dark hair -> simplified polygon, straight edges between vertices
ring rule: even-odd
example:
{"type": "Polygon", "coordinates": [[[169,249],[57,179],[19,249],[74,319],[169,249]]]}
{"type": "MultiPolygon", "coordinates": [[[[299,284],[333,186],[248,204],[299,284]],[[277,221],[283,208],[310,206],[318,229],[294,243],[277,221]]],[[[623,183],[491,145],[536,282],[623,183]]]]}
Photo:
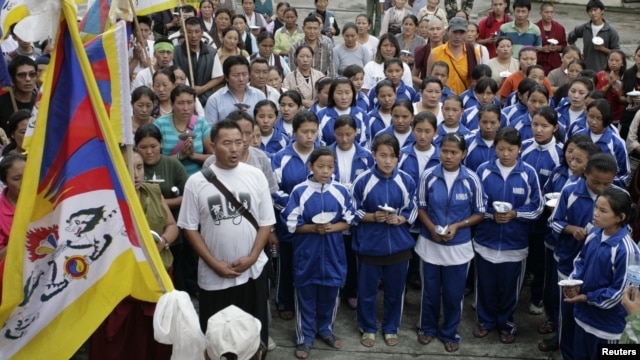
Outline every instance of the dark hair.
{"type": "Polygon", "coordinates": [[[576,83],[580,83],[584,84],[587,88],[588,92],[593,91],[594,87],[594,83],[588,78],[583,76],[578,76],[569,83],[569,89],[576,83]]]}
{"type": "Polygon", "coordinates": [[[433,74],[433,69],[436,67],[442,67],[446,69],[447,73],[448,76],[450,69],[450,68],[448,64],[446,62],[442,61],[437,61],[433,63],[431,71],[433,74]]]}
{"type": "Polygon", "coordinates": [[[383,63],[384,60],[380,51],[383,41],[388,40],[396,49],[395,54],[392,55],[392,57],[399,57],[401,48],[394,34],[386,33],[380,36],[374,61],[379,64],[383,63]]]}
{"type": "Polygon", "coordinates": [[[297,11],[295,7],[289,7],[284,11],[283,16],[286,15],[287,12],[293,12],[297,18],[298,16],[298,15],[297,11]]]}
{"type": "Polygon", "coordinates": [[[248,113],[244,111],[236,110],[233,111],[227,115],[225,119],[233,121],[237,123],[238,122],[242,120],[249,121],[253,128],[256,124],[256,123],[252,116],[248,113]]]}
{"type": "Polygon", "coordinates": [[[353,22],[348,22],[344,24],[343,27],[342,32],[344,37],[344,32],[346,32],[346,30],[351,29],[355,30],[357,34],[357,25],[353,22]]]}
{"type": "Polygon", "coordinates": [[[348,66],[343,70],[342,74],[349,79],[356,75],[360,73],[364,73],[364,71],[362,67],[358,65],[354,64],[348,66]]]}
{"type": "Polygon", "coordinates": [[[300,46],[295,50],[294,58],[298,58],[297,57],[302,49],[307,49],[311,52],[312,56],[314,55],[314,51],[312,47],[311,49],[311,46],[305,44],[300,46]]]}
{"type": "Polygon", "coordinates": [[[568,45],[563,49],[562,54],[562,56],[566,55],[568,52],[573,51],[578,53],[579,55],[579,59],[583,58],[582,57],[582,53],[580,49],[575,45],[568,45]]]}
{"type": "Polygon", "coordinates": [[[606,95],[600,90],[593,90],[588,93],[587,98],[594,100],[599,99],[606,99],[606,95]]]}
{"type": "Polygon", "coordinates": [[[504,141],[510,145],[514,145],[520,147],[522,146],[522,141],[521,136],[517,129],[510,126],[499,129],[494,140],[494,144],[496,144],[500,141],[504,141]]]}
{"type": "Polygon", "coordinates": [[[184,85],[178,85],[171,91],[170,98],[171,103],[173,104],[176,98],[182,94],[185,93],[193,96],[195,102],[196,100],[196,93],[194,89],[188,86],[184,85]]]}
{"type": "Polygon", "coordinates": [[[588,13],[591,9],[596,8],[603,10],[605,9],[605,5],[599,0],[591,0],[587,3],[586,8],[586,12],[588,13]]]}
{"type": "Polygon", "coordinates": [[[352,96],[351,107],[355,106],[357,101],[357,92],[354,85],[348,78],[342,76],[336,78],[332,80],[329,90],[328,99],[328,107],[335,107],[336,105],[334,98],[335,91],[338,85],[343,84],[348,84],[352,92],[352,96]]]}
{"type": "Polygon", "coordinates": [[[307,25],[309,23],[314,22],[320,24],[320,20],[316,17],[312,15],[308,15],[303,21],[303,27],[307,25]]]}
{"type": "Polygon", "coordinates": [[[393,57],[389,58],[384,61],[383,70],[384,71],[386,71],[388,67],[394,64],[398,65],[403,71],[404,73],[404,69],[402,60],[396,57],[393,57]]]}
{"type": "Polygon", "coordinates": [[[8,71],[13,82],[15,83],[16,79],[17,69],[21,66],[25,65],[32,66],[35,72],[37,69],[37,65],[35,60],[23,55],[18,55],[8,63],[8,71]]]}
{"type": "MultiPolygon", "coordinates": [[[[232,67],[238,65],[242,65],[246,66],[248,71],[250,69],[250,65],[248,60],[243,56],[239,55],[234,55],[229,57],[224,61],[223,66],[223,70],[224,78],[227,79],[230,73],[232,67]]],[[[234,27],[233,29],[237,31],[234,27]]]]}
{"type": "Polygon", "coordinates": [[[334,153],[329,147],[323,146],[322,147],[318,147],[314,149],[311,153],[309,157],[309,163],[312,164],[322,156],[330,156],[335,159],[336,157],[334,153]]]}
{"type": "Polygon", "coordinates": [[[314,123],[317,125],[319,125],[318,119],[315,113],[311,112],[307,110],[301,110],[295,114],[292,123],[292,131],[295,133],[300,127],[303,123],[308,122],[314,123]]]}
{"type": "Polygon", "coordinates": [[[622,217],[622,219],[618,226],[622,227],[628,224],[635,224],[639,213],[638,206],[632,201],[628,192],[619,188],[611,187],[607,187],[598,197],[606,198],[613,212],[617,216],[622,217]]]}
{"type": "MultiPolygon", "coordinates": [[[[532,117],[537,115],[542,117],[550,124],[555,127],[559,124],[557,112],[552,108],[548,106],[543,106],[534,111],[532,117]]],[[[559,127],[552,133],[558,143],[561,143],[562,138],[559,127]]]]}
{"type": "Polygon", "coordinates": [[[334,128],[333,126],[334,131],[341,127],[346,126],[348,126],[352,128],[357,131],[358,129],[357,125],[354,118],[350,115],[349,114],[346,114],[338,116],[334,123],[334,128]]]}
{"type": "Polygon", "coordinates": [[[571,61],[567,67],[567,68],[572,65],[575,64],[579,65],[583,70],[586,69],[586,63],[581,59],[575,59],[571,61]]]}
{"type": "Polygon", "coordinates": [[[515,0],[513,4],[513,8],[514,10],[517,8],[523,8],[521,7],[527,8],[530,12],[531,8],[532,4],[531,5],[531,0],[515,0]]]}
{"type": "Polygon", "coordinates": [[[257,45],[268,39],[274,40],[275,43],[275,38],[273,34],[267,31],[261,31],[256,38],[257,45]]]}
{"type": "Polygon", "coordinates": [[[294,90],[289,90],[280,95],[278,102],[280,103],[284,97],[289,97],[295,103],[299,106],[298,107],[302,106],[302,97],[300,93],[294,90]]]}
{"type": "Polygon", "coordinates": [[[518,94],[523,95],[527,93],[535,86],[539,86],[535,80],[527,78],[525,78],[519,83],[517,91],[518,94]]]}
{"type": "Polygon", "coordinates": [[[463,101],[461,97],[455,94],[450,94],[452,95],[447,96],[443,102],[443,106],[447,101],[455,101],[459,103],[462,109],[464,109],[463,101]]]}
{"type": "Polygon", "coordinates": [[[414,128],[417,124],[424,122],[428,123],[432,126],[435,131],[437,131],[437,120],[436,116],[432,113],[428,111],[422,111],[415,115],[413,122],[413,124],[414,128]]]}
{"type": "MultiPolygon", "coordinates": [[[[222,36],[224,39],[225,35],[231,31],[235,31],[238,35],[238,39],[236,47],[240,49],[244,49],[245,45],[242,39],[242,32],[235,27],[234,26],[230,26],[222,30],[222,36]]],[[[239,17],[244,18],[244,16],[242,15],[237,15],[233,18],[239,17]]],[[[228,57],[225,61],[226,64],[226,62],[229,58],[228,57]]],[[[239,55],[234,55],[237,56],[241,56],[239,55]]],[[[223,67],[224,69],[224,65],[223,63],[223,67]]]]}
{"type": "MultiPolygon", "coordinates": [[[[138,24],[143,24],[147,25],[151,30],[152,26],[152,21],[150,17],[145,15],[141,16],[137,16],[137,20],[138,24]]],[[[133,33],[136,34],[136,30],[135,21],[134,24],[132,24],[133,33]]]]}
{"type": "Polygon", "coordinates": [[[11,167],[13,166],[14,162],[19,161],[26,161],[26,156],[20,153],[16,152],[10,152],[3,157],[0,161],[0,181],[6,184],[8,172],[11,167]]]}
{"type": "Polygon", "coordinates": [[[593,87],[594,85],[598,83],[597,74],[594,70],[588,69],[584,69],[579,73],[579,77],[585,77],[591,81],[593,87]]]}
{"type": "Polygon", "coordinates": [[[445,89],[444,88],[444,86],[440,79],[434,76],[428,76],[423,79],[421,86],[422,91],[424,91],[429,83],[434,83],[438,84],[441,90],[445,89]]]}
{"type": "Polygon", "coordinates": [[[245,25],[248,25],[248,22],[245,16],[246,15],[240,14],[236,14],[231,18],[231,22],[232,24],[235,19],[242,19],[240,20],[244,21],[245,25]]]}
{"type": "Polygon", "coordinates": [[[362,17],[366,18],[367,21],[370,26],[372,22],[370,17],[366,14],[365,13],[361,13],[356,16],[356,22],[357,20],[357,19],[362,17]]]}
{"type": "Polygon", "coordinates": [[[260,108],[264,106],[268,106],[272,108],[275,112],[277,118],[279,112],[277,106],[271,100],[267,99],[263,99],[256,103],[254,107],[254,118],[256,117],[258,112],[260,108]]]}
{"type": "Polygon", "coordinates": [[[318,93],[327,86],[330,86],[332,82],[332,80],[330,77],[326,76],[324,76],[317,80],[314,86],[315,89],[318,93]]]}
{"type": "Polygon", "coordinates": [[[413,116],[414,112],[413,102],[409,99],[397,99],[391,108],[392,112],[396,107],[403,107],[407,109],[413,116]]]}
{"type": "Polygon", "coordinates": [[[493,113],[497,115],[498,117],[498,122],[502,121],[501,120],[501,111],[500,106],[499,106],[494,103],[489,103],[484,105],[480,108],[480,109],[478,113],[478,120],[479,122],[482,118],[483,114],[488,113],[493,113]]]}
{"type": "Polygon", "coordinates": [[[21,109],[11,115],[8,120],[7,133],[10,137],[10,143],[5,146],[2,150],[2,154],[3,156],[16,149],[18,145],[15,139],[12,135],[16,132],[19,124],[25,120],[29,121],[31,114],[31,110],[25,109],[21,109]]]}
{"type": "Polygon", "coordinates": [[[290,8],[288,7],[292,6],[287,2],[278,2],[276,6],[276,11],[280,9],[282,7],[290,8]]]}
{"type": "Polygon", "coordinates": [[[467,145],[463,135],[457,132],[452,132],[454,133],[448,133],[444,135],[441,141],[441,147],[442,149],[442,145],[446,142],[451,142],[456,144],[459,149],[464,153],[467,149],[467,145]]]}
{"type": "Polygon", "coordinates": [[[232,13],[230,9],[226,8],[218,8],[215,13],[214,15],[214,19],[218,17],[216,16],[223,14],[228,14],[230,21],[232,17],[232,13]]]}
{"type": "Polygon", "coordinates": [[[608,61],[612,54],[617,54],[621,56],[622,60],[621,68],[620,69],[617,75],[621,75],[626,71],[627,67],[626,55],[622,50],[618,49],[612,49],[608,55],[607,60],[604,71],[606,72],[610,72],[611,70],[609,67],[608,61]]]}
{"type": "Polygon", "coordinates": [[[588,161],[586,166],[585,173],[588,174],[595,170],[605,173],[613,174],[617,174],[618,169],[617,162],[614,156],[610,153],[597,153],[590,157],[588,161]]]}
{"type": "Polygon", "coordinates": [[[400,157],[400,145],[398,139],[394,135],[386,133],[382,133],[374,138],[371,148],[374,152],[378,150],[380,146],[385,145],[391,147],[396,157],[400,157]]]}
{"type": "Polygon", "coordinates": [[[219,131],[223,129],[235,129],[242,133],[242,131],[238,124],[234,121],[226,118],[217,122],[211,127],[210,136],[211,142],[215,143],[219,134],[219,131]]]}
{"type": "Polygon", "coordinates": [[[143,85],[135,89],[131,94],[131,103],[132,105],[139,100],[144,96],[147,96],[152,102],[154,101],[156,97],[154,92],[148,87],[143,85]]]}
{"type": "Polygon", "coordinates": [[[532,94],[537,93],[539,93],[543,95],[547,101],[548,103],[549,96],[549,92],[547,88],[545,86],[541,85],[535,85],[529,90],[529,94],[528,97],[530,98],[532,94]]]}
{"type": "Polygon", "coordinates": [[[145,124],[139,127],[136,131],[134,137],[134,144],[137,146],[140,141],[147,137],[155,138],[158,142],[162,144],[163,140],[162,134],[160,130],[155,124],[149,123],[150,124],[145,124]]]}
{"type": "Polygon", "coordinates": [[[203,23],[201,19],[196,17],[191,17],[184,20],[185,28],[189,25],[195,25],[199,26],[202,31],[204,31],[204,27],[203,23]]]}
{"type": "Polygon", "coordinates": [[[538,64],[536,64],[529,66],[526,70],[526,76],[528,77],[530,74],[532,70],[537,69],[541,70],[543,73],[544,75],[544,68],[543,66],[538,64]]]}
{"type": "Polygon", "coordinates": [[[513,40],[510,38],[506,36],[501,36],[496,39],[496,47],[498,47],[499,46],[501,42],[506,41],[510,42],[511,45],[513,45],[513,40]]]}
{"type": "Polygon", "coordinates": [[[479,80],[474,87],[474,91],[477,93],[484,93],[487,89],[491,89],[491,91],[495,94],[499,93],[498,92],[499,88],[496,82],[493,78],[489,77],[484,77],[479,80]]]}
{"type": "Polygon", "coordinates": [[[471,74],[472,81],[473,80],[479,80],[483,78],[491,78],[492,76],[492,71],[491,69],[488,65],[484,64],[478,64],[473,70],[471,74]]]}
{"type": "Polygon", "coordinates": [[[605,130],[613,121],[613,114],[611,110],[611,107],[609,103],[606,99],[597,99],[592,102],[588,104],[586,110],[588,114],[589,109],[595,108],[601,113],[602,117],[602,123],[605,130]]]}
{"type": "Polygon", "coordinates": [[[180,8],[183,13],[197,13],[196,8],[191,5],[184,5],[180,8]]]}
{"type": "Polygon", "coordinates": [[[548,1],[544,1],[541,3],[540,10],[541,11],[546,7],[552,7],[553,9],[554,5],[552,2],[548,1]]]}
{"type": "Polygon", "coordinates": [[[537,54],[538,50],[535,47],[526,45],[521,48],[520,49],[518,53],[518,58],[519,60],[522,54],[522,53],[531,51],[537,54]]]}
{"type": "Polygon", "coordinates": [[[590,136],[586,134],[578,134],[571,136],[563,145],[563,157],[562,161],[564,165],[568,167],[567,156],[566,152],[567,153],[569,145],[572,143],[576,144],[585,142],[586,143],[593,143],[593,142],[590,136]]]}
{"type": "Polygon", "coordinates": [[[171,83],[175,85],[176,80],[175,73],[174,75],[173,71],[167,68],[163,68],[158,70],[153,74],[152,79],[153,84],[155,84],[155,83],[157,76],[162,74],[168,77],[171,83]]]}
{"type": "Polygon", "coordinates": [[[418,24],[418,20],[416,16],[412,14],[408,14],[410,15],[406,15],[402,20],[402,25],[408,19],[412,20],[412,21],[417,28],[418,24]]]}
{"type": "Polygon", "coordinates": [[[250,64],[250,70],[253,69],[255,63],[256,64],[262,64],[267,65],[267,69],[269,67],[269,63],[268,60],[262,57],[257,57],[253,59],[250,64]]]}
{"type": "Polygon", "coordinates": [[[391,81],[385,78],[377,83],[375,87],[376,91],[376,95],[379,94],[381,89],[386,86],[392,88],[395,95],[395,87],[391,81]]]}
{"type": "Polygon", "coordinates": [[[577,149],[581,150],[587,153],[589,159],[590,157],[594,155],[601,152],[601,150],[599,146],[591,141],[587,142],[588,141],[580,141],[575,143],[576,149],[577,149]]]}

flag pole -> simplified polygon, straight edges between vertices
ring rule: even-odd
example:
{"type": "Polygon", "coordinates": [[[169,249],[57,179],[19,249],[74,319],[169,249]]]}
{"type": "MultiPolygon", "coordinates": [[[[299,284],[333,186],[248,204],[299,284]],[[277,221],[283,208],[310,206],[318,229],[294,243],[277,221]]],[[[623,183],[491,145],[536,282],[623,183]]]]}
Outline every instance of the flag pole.
{"type": "Polygon", "coordinates": [[[186,27],[183,15],[183,7],[184,5],[182,0],[178,0],[180,17],[181,25],[181,30],[183,33],[184,39],[183,43],[185,46],[187,57],[189,67],[189,71],[190,83],[191,87],[195,89],[196,83],[195,85],[194,77],[193,68],[191,59],[190,48],[186,32],[186,27]]]}
{"type": "Polygon", "coordinates": [[[138,43],[139,43],[143,50],[143,54],[144,60],[143,67],[149,67],[150,58],[147,47],[147,39],[144,39],[144,44],[142,40],[143,39],[141,31],[139,25],[133,0],[128,0],[129,5],[132,12],[133,22],[136,29],[136,39],[138,43]]]}

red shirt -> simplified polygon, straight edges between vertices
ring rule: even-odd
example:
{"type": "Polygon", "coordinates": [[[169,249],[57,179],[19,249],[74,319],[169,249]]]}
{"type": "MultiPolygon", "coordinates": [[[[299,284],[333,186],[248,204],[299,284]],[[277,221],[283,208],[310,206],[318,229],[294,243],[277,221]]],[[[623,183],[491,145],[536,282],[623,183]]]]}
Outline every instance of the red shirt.
{"type": "Polygon", "coordinates": [[[597,72],[597,77],[598,81],[596,87],[597,89],[602,91],[605,95],[607,100],[611,105],[611,109],[613,113],[613,120],[620,120],[626,105],[620,101],[620,97],[622,93],[620,89],[617,90],[608,86],[607,74],[604,70],[597,72]],[[607,87],[606,91],[602,90],[606,87],[607,87]]]}
{"type": "Polygon", "coordinates": [[[9,188],[5,188],[2,192],[2,194],[0,197],[0,250],[7,246],[8,241],[15,212],[15,207],[8,199],[6,195],[9,188]]]}
{"type": "MultiPolygon", "coordinates": [[[[535,24],[539,27],[541,34],[542,46],[549,45],[548,39],[555,39],[559,41],[558,45],[562,50],[567,46],[566,33],[565,29],[562,25],[555,21],[552,21],[551,29],[547,35],[542,20],[537,21],[535,24]]],[[[546,53],[539,51],[537,54],[537,64],[543,66],[546,76],[552,70],[561,66],[561,52],[552,52],[546,53]]]]}
{"type": "MultiPolygon", "coordinates": [[[[512,19],[505,13],[503,17],[503,21],[499,21],[495,19],[491,11],[488,16],[480,20],[480,23],[478,24],[479,30],[478,39],[481,40],[487,39],[492,37],[494,33],[498,33],[501,26],[507,22],[512,21],[512,19]],[[490,22],[492,26],[488,28],[487,22],[490,22]],[[491,21],[488,19],[491,18],[491,21]]],[[[493,43],[484,44],[489,52],[489,57],[493,58],[497,56],[496,51],[496,45],[492,42],[493,43]]]]}

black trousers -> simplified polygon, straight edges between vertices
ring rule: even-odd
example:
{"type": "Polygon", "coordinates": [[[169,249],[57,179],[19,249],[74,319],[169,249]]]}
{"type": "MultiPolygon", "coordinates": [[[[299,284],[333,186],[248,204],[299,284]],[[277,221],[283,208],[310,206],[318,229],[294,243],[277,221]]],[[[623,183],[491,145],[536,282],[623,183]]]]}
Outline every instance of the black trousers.
{"type": "Polygon", "coordinates": [[[265,268],[257,279],[250,279],[247,283],[226,289],[209,291],[200,289],[199,294],[199,318],[202,331],[206,333],[208,319],[217,312],[231,305],[235,305],[260,320],[262,325],[260,337],[265,346],[268,344],[268,310],[266,294],[267,294],[267,285],[266,269],[265,268]]]}

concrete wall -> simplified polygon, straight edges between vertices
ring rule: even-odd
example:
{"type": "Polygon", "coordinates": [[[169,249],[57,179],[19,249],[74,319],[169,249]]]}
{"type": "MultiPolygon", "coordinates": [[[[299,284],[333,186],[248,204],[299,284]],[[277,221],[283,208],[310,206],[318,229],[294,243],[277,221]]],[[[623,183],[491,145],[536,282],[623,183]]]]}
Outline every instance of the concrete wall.
{"type": "MultiPolygon", "coordinates": [[[[621,7],[625,4],[623,4],[623,0],[600,0],[604,3],[605,7],[621,7]]],[[[588,0],[555,0],[555,3],[569,4],[586,5],[588,2],[588,0]]]]}

